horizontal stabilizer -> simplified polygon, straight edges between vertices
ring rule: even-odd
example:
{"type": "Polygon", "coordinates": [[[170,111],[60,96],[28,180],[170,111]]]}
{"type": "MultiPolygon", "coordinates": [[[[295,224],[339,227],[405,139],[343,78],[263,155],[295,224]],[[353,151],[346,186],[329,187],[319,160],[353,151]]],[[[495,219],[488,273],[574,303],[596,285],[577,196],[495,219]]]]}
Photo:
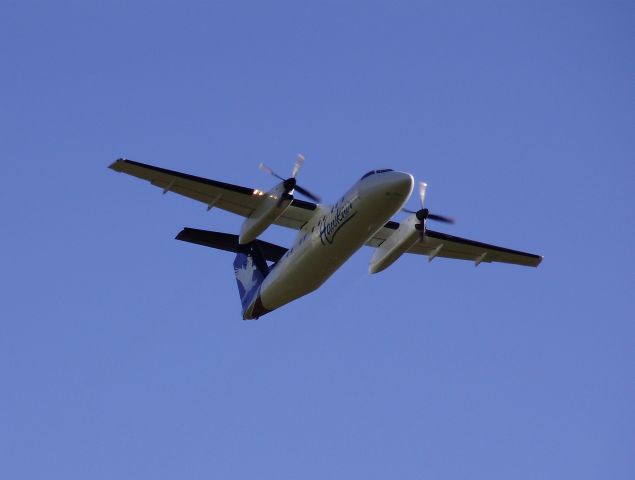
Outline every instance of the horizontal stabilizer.
{"type": "MultiPolygon", "coordinates": [[[[175,238],[176,239],[209,247],[237,253],[241,252],[245,252],[246,245],[240,245],[238,241],[238,235],[190,228],[185,227],[175,238]]],[[[260,240],[255,240],[264,257],[268,261],[277,262],[287,252],[286,248],[267,242],[260,240]]]]}

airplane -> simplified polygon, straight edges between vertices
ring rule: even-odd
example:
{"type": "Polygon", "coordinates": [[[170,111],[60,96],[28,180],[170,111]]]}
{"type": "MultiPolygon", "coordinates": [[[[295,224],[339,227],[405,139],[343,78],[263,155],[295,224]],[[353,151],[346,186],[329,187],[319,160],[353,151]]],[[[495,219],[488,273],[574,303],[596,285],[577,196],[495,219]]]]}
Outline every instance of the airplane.
{"type": "Polygon", "coordinates": [[[317,289],[364,244],[375,249],[369,264],[369,273],[374,274],[386,269],[405,253],[428,256],[428,261],[441,257],[471,261],[475,264],[498,262],[536,267],[542,262],[541,256],[479,242],[427,229],[427,220],[454,223],[451,218],[432,213],[424,205],[427,184],[419,183],[420,210],[413,211],[403,208],[414,190],[414,179],[411,174],[390,169],[372,170],[362,176],[341,198],[331,205],[320,203],[320,198],[299,185],[296,178],[305,158],[298,154],[290,177],[284,178],[262,163],[259,168],[281,181],[268,191],[230,184],[120,158],[109,166],[112,170],[141,178],[162,189],[163,193],[174,192],[206,204],[208,210],[219,208],[245,217],[238,235],[185,227],[175,238],[179,240],[236,253],[233,265],[242,307],[243,320],[257,319],[317,289]],[[277,225],[298,230],[295,240],[288,249],[257,238],[272,225],[277,225]],[[402,210],[411,214],[401,223],[390,220],[392,216],[402,210]],[[295,191],[312,201],[294,198],[295,191]]]}

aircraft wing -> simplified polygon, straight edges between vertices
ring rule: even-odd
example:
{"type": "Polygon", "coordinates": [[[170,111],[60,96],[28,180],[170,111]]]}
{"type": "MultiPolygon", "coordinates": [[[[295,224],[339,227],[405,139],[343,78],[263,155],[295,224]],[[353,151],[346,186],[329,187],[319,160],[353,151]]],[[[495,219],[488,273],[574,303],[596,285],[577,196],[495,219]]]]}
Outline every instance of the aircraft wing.
{"type": "MultiPolygon", "coordinates": [[[[427,229],[424,239],[414,244],[406,253],[439,257],[467,260],[477,263],[486,262],[497,262],[536,267],[541,263],[543,257],[538,255],[510,249],[471,240],[427,229]]],[[[390,221],[376,233],[366,245],[377,247],[389,237],[391,233],[400,226],[397,222],[390,221]]]]}
{"type": "MultiPolygon", "coordinates": [[[[114,170],[143,179],[160,188],[165,192],[173,192],[188,197],[206,204],[208,208],[216,207],[248,218],[264,199],[263,194],[259,190],[208,179],[165,169],[125,159],[118,159],[108,167],[114,170]]],[[[312,217],[316,204],[294,198],[288,209],[274,223],[288,228],[299,229],[312,217]]]]}

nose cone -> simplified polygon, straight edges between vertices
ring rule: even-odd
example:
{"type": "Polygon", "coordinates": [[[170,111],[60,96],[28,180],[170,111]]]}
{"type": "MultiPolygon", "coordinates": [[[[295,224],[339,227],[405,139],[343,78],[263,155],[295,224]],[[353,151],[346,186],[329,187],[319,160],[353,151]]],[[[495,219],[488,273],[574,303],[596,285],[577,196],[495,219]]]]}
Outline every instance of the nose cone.
{"type": "Polygon", "coordinates": [[[360,194],[364,197],[373,199],[391,210],[399,209],[407,200],[412,192],[414,181],[413,176],[405,172],[389,171],[373,174],[362,179],[360,183],[360,194]]]}
{"type": "Polygon", "coordinates": [[[389,218],[401,209],[408,199],[412,192],[414,183],[413,177],[409,173],[383,170],[373,173],[362,178],[358,186],[359,198],[363,201],[364,208],[369,214],[371,222],[377,222],[377,224],[373,223],[369,231],[384,224],[389,218]]]}
{"type": "Polygon", "coordinates": [[[386,175],[385,179],[383,179],[387,188],[392,195],[404,198],[404,200],[408,199],[412,192],[414,184],[414,179],[412,175],[408,173],[392,171],[394,172],[387,172],[381,175],[386,175]]]}

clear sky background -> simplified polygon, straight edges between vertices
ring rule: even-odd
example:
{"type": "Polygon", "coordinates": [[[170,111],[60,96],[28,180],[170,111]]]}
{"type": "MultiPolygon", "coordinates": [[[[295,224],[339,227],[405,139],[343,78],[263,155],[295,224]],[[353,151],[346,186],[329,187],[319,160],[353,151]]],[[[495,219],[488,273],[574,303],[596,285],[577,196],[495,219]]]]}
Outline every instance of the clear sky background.
{"type": "MultiPolygon", "coordinates": [[[[2,161],[0,279],[0,477],[9,479],[218,478],[298,479],[351,478],[380,479],[635,479],[634,137],[635,6],[629,1],[511,2],[37,2],[4,0],[0,6],[0,152],[2,161]],[[254,322],[242,322],[231,254],[173,240],[183,226],[237,233],[241,219],[174,195],[105,168],[118,156],[250,187],[270,188],[275,182],[256,168],[261,160],[286,175],[300,151],[307,156],[300,182],[331,202],[367,171],[378,167],[404,170],[429,183],[427,202],[432,210],[457,217],[455,226],[433,225],[433,229],[546,256],[538,269],[437,259],[429,265],[423,257],[406,257],[376,276],[366,274],[372,250],[364,248],[316,292],[254,322]]],[[[263,238],[288,245],[294,232],[274,227],[263,238]]]]}

